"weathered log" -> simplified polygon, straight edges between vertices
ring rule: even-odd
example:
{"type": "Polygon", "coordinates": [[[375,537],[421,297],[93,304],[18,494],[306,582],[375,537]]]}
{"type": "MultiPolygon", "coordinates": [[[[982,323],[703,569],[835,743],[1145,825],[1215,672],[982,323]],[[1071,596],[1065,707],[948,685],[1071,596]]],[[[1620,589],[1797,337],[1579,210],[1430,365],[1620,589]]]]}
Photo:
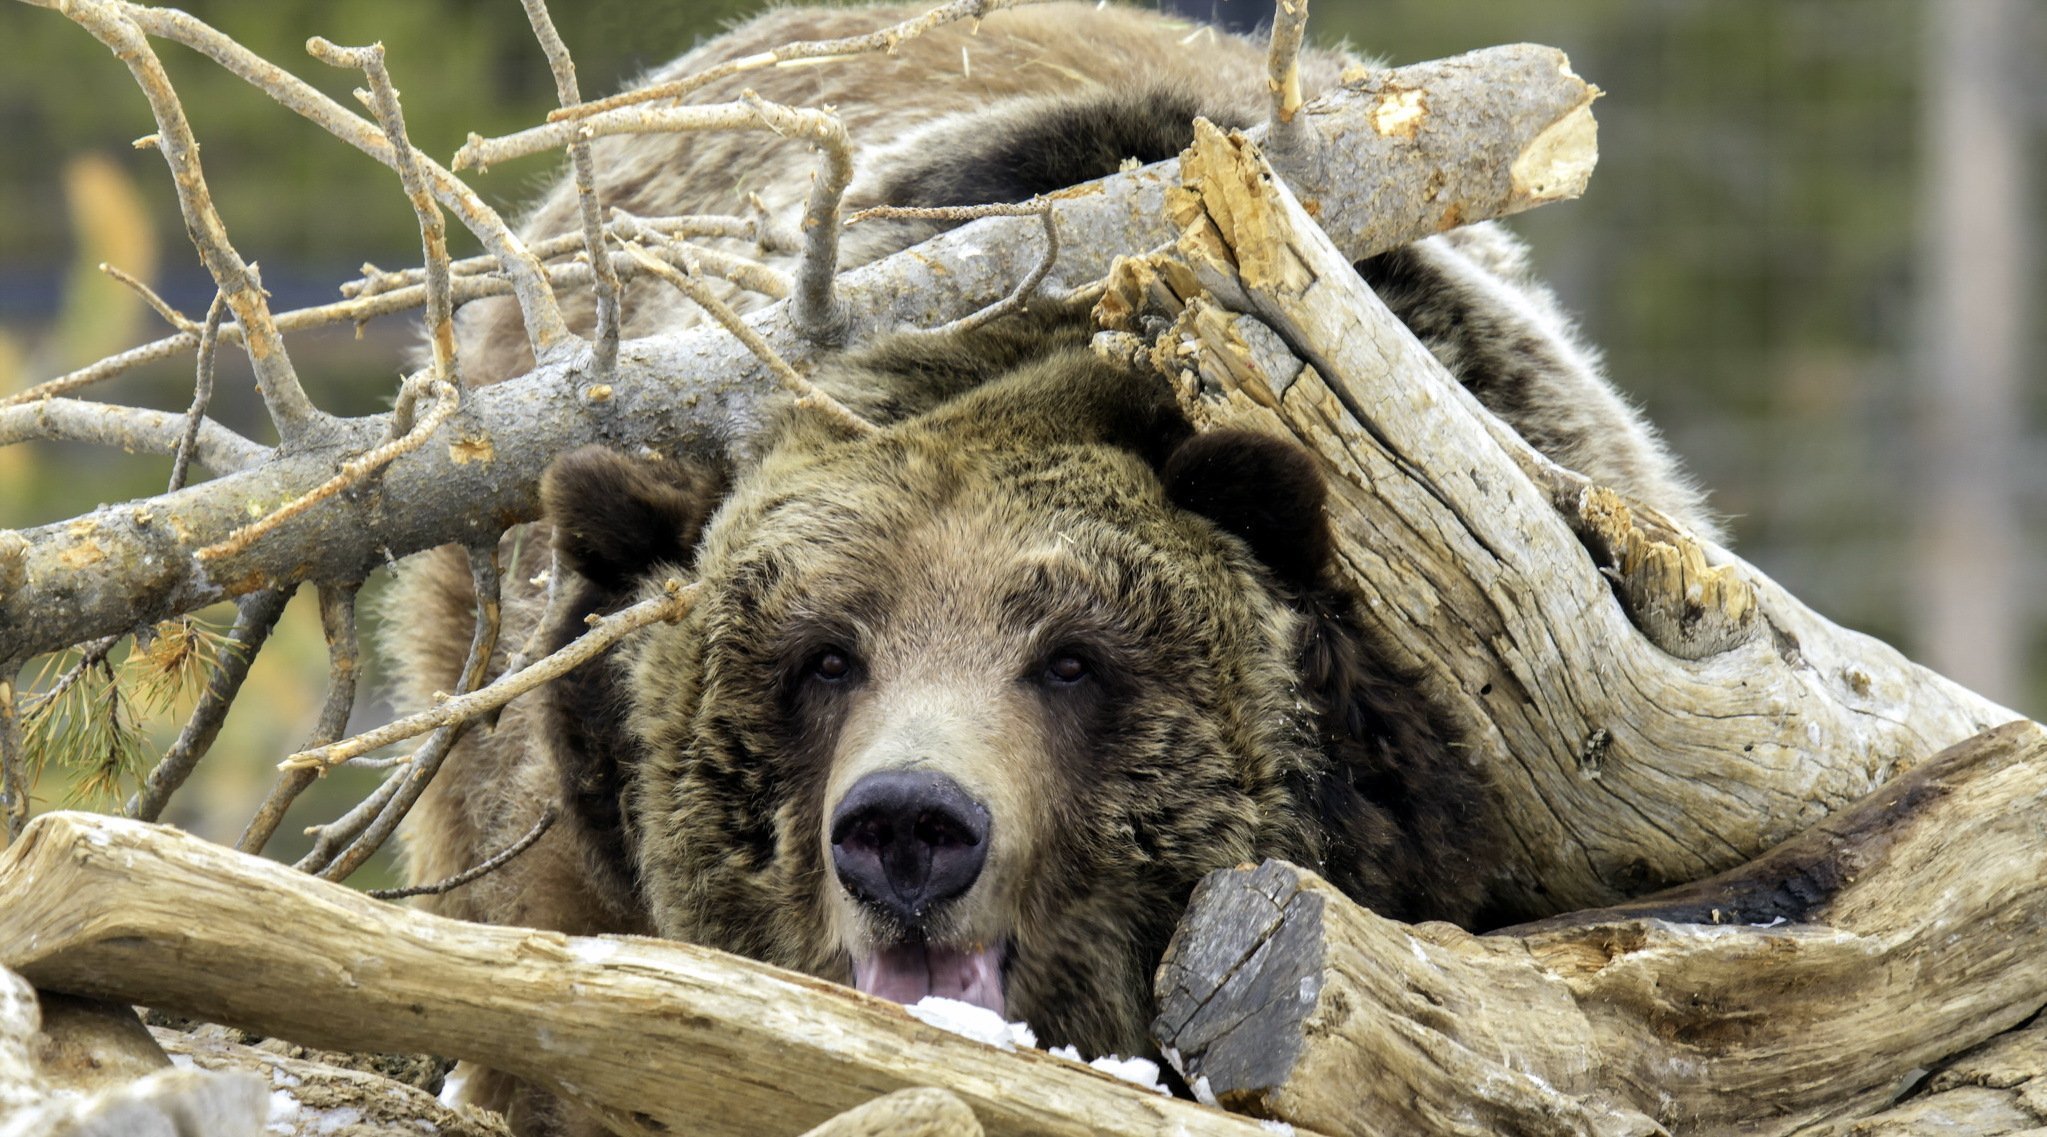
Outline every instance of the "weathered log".
{"type": "MultiPolygon", "coordinates": [[[[745,447],[757,429],[762,398],[774,390],[767,366],[719,327],[699,327],[640,338],[620,347],[616,371],[599,386],[588,350],[567,350],[516,380],[465,394],[462,410],[440,438],[393,461],[360,492],[328,498],[250,549],[209,562],[194,556],[259,515],[324,483],[342,461],[388,434],[389,415],[348,420],[334,434],[204,484],[149,500],[110,505],[61,523],[0,535],[0,666],[288,581],[356,581],[394,557],[452,541],[472,542],[536,514],[538,475],[554,456],[596,441],[627,450],[745,447]]],[[[1588,105],[1596,94],[1554,49],[1517,45],[1358,77],[1298,114],[1296,183],[1317,196],[1325,223],[1361,258],[1467,221],[1505,215],[1579,193],[1589,175],[1594,129],[1588,105]],[[1388,102],[1425,101],[1435,113],[1382,130],[1388,102]]],[[[856,325],[865,329],[941,325],[1003,298],[1035,265],[1041,246],[1036,217],[983,220],[841,277],[838,291],[856,325]]],[[[1053,196],[1062,252],[1052,280],[1067,287],[1098,279],[1116,255],[1153,247],[1171,236],[1158,206],[1178,174],[1168,161],[1053,196]]],[[[795,332],[786,302],[747,317],[782,358],[801,366],[820,350],[795,332]]],[[[817,93],[815,68],[750,72],[764,97],[802,101],[817,93]]],[[[921,37],[905,50],[956,58],[971,31],[963,25],[921,37]]],[[[836,63],[830,83],[857,83],[863,66],[893,66],[891,60],[836,63]]]]}
{"type": "Polygon", "coordinates": [[[1943,1137],[2000,1137],[2021,1134],[2037,1137],[2047,1129],[2047,1018],[2038,1018],[2025,1028],[2004,1034],[1946,1063],[1909,1096],[1893,1106],[1868,1117],[1815,1128],[1811,1137],[1911,1137],[1922,1134],[1943,1137]]]}
{"type": "Polygon", "coordinates": [[[1346,1135],[1422,1132],[1788,1134],[1881,1109],[1937,1062],[2027,1020],[2047,1002],[2047,829],[2047,731],[2029,722],[1995,729],[1955,747],[1744,867],[1697,884],[1629,903],[1475,937],[1445,924],[1402,926],[1355,906],[1310,872],[1280,863],[1215,873],[1201,885],[1159,976],[1157,1036],[1182,1075],[1229,1107],[1346,1135]]]}
{"type": "Polygon", "coordinates": [[[1187,188],[1173,199],[1183,232],[1173,250],[1123,263],[1099,312],[1127,330],[1102,349],[1145,357],[1175,379],[1192,414],[1203,422],[1295,435],[1327,460],[1340,562],[1365,603],[1365,618],[1470,731],[1473,758],[1491,772],[1511,858],[1499,868],[1498,899],[1527,917],[1606,903],[1720,871],[1755,856],[1950,744],[2020,716],[1907,661],[1891,647],[1823,620],[1740,559],[1624,506],[1616,496],[1549,462],[1479,405],[1380,302],[1249,142],[1205,129],[1182,164],[1187,188]],[[1152,342],[1129,336],[1161,325],[1172,325],[1152,342]]]}
{"type": "Polygon", "coordinates": [[[38,817],[0,858],[0,962],[47,989],[141,1003],[333,1050],[424,1052],[467,1059],[522,1078],[589,1109],[620,1133],[688,1132],[706,1137],[796,1134],[887,1092],[923,1086],[940,1087],[964,1099],[993,1137],[1203,1134],[1260,1137],[1257,1122],[1144,1090],[1073,1062],[1036,1051],[1008,1052],[925,1025],[894,1004],[816,979],[691,945],[628,937],[567,937],[557,933],[467,924],[397,907],[164,827],[80,813],[38,817]]]}

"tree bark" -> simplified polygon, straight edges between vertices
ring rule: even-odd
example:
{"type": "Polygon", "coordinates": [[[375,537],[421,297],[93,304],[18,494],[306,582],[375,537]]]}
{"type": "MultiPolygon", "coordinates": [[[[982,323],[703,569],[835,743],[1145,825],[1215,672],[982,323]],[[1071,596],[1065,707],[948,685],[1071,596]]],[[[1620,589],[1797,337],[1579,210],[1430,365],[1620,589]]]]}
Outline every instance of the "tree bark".
{"type": "Polygon", "coordinates": [[[1114,1135],[1261,1137],[1258,1123],[1130,1085],[1074,1062],[1035,1051],[1007,1052],[922,1024],[899,1006],[815,979],[691,945],[625,937],[588,938],[462,923],[391,905],[164,827],[75,812],[40,816],[0,858],[0,961],[42,988],[151,1005],[315,1046],[346,1050],[425,1052],[474,1061],[546,1088],[599,1116],[619,1133],[687,1132],[711,1137],[795,1134],[890,1091],[935,1085],[967,1103],[991,1137],[1114,1135]]]}
{"type": "MultiPolygon", "coordinates": [[[[587,344],[509,382],[466,393],[463,409],[440,438],[397,459],[359,491],[328,499],[244,552],[208,563],[193,554],[332,477],[339,463],[385,436],[388,415],[337,423],[335,433],[206,484],[0,537],[0,670],[31,656],[290,581],[354,582],[394,557],[452,541],[474,543],[536,513],[538,474],[559,453],[597,441],[624,449],[745,448],[758,427],[761,399],[773,389],[766,367],[720,328],[701,327],[622,344],[614,378],[594,384],[587,344]]],[[[1501,216],[1581,192],[1595,150],[1589,105],[1595,93],[1554,49],[1520,45],[1363,76],[1303,110],[1292,172],[1342,246],[1357,259],[1472,220],[1501,216]],[[1387,115],[1424,99],[1431,113],[1387,115]]],[[[838,287],[857,328],[930,327],[966,315],[1002,298],[1031,269],[1041,247],[1037,217],[984,220],[842,277],[838,287]]],[[[1176,163],[1165,162],[1054,195],[1063,252],[1052,279],[1072,287],[1101,277],[1115,256],[1153,247],[1171,237],[1160,207],[1166,188],[1177,183],[1176,163]]],[[[748,318],[782,358],[800,366],[818,351],[794,332],[785,302],[748,318]]]]}
{"type": "Polygon", "coordinates": [[[1198,423],[1293,435],[1326,459],[1340,562],[1380,637],[1467,728],[1474,757],[1490,772],[1509,850],[1495,892],[1504,907],[1528,917],[1607,903],[1719,871],[1755,856],[1952,743],[2019,716],[1812,612],[1747,564],[1545,460],[1466,392],[1374,295],[1249,142],[1207,130],[1190,151],[1187,189],[1173,200],[1183,230],[1173,250],[1123,263],[1099,312],[1124,329],[1171,324],[1154,342],[1112,336],[1101,348],[1146,357],[1175,379],[1198,423]]]}
{"type": "MultiPolygon", "coordinates": [[[[1793,1134],[1880,1109],[1939,1061],[2025,1021],[2047,1003],[2047,830],[2036,820],[2047,799],[2047,732],[2028,722],[1997,729],[1963,743],[1751,863],[1712,879],[1633,902],[1475,937],[1447,925],[1402,926],[1357,907],[1314,874],[1279,862],[1215,873],[1201,885],[1159,975],[1157,1036],[1182,1075],[1226,1106],[1340,1135],[1410,1133],[1793,1134]]],[[[2047,1074],[2047,1050],[2030,1036],[1955,1072],[1954,1084],[2018,1082],[2047,1074]]]]}

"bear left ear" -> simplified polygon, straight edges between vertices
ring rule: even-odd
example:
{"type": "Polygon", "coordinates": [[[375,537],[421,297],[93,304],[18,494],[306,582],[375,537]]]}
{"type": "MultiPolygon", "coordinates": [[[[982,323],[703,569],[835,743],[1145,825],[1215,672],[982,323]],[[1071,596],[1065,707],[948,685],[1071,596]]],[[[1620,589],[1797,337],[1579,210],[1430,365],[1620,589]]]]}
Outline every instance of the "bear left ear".
{"type": "Polygon", "coordinates": [[[1221,430],[1195,435],[1172,452],[1160,474],[1170,501],[1202,516],[1246,541],[1256,556],[1284,582],[1307,588],[1321,583],[1332,554],[1333,541],[1324,510],[1328,490],[1314,456],[1295,442],[1245,430],[1221,430]]]}
{"type": "Polygon", "coordinates": [[[559,457],[544,473],[541,486],[543,512],[554,528],[554,543],[565,565],[606,594],[619,595],[634,588],[650,567],[658,563],[689,564],[704,525],[723,498],[727,482],[723,468],[703,463],[666,460],[636,460],[598,446],[589,446],[559,457]]]}

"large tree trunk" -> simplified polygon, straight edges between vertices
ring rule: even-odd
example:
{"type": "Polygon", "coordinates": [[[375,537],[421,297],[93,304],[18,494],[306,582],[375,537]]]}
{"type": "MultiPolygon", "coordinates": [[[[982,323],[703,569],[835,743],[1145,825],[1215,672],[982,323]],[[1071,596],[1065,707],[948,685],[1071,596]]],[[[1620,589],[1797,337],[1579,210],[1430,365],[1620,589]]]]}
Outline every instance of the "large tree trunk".
{"type": "Polygon", "coordinates": [[[1295,435],[1327,460],[1340,559],[1364,601],[1365,617],[1469,729],[1475,758],[1491,773],[1510,852],[1500,869],[1502,901],[1530,916],[1613,902],[1672,883],[1697,879],[1749,859],[1957,741],[2019,716],[1810,611],[1750,566],[1547,461],[1479,405],[1379,301],[1248,141],[1207,129],[1181,163],[1186,188],[1172,200],[1182,233],[1174,249],[1121,264],[1101,311],[1122,328],[1171,324],[1157,339],[1133,346],[1179,382],[1188,408],[1202,423],[1295,435]]]}

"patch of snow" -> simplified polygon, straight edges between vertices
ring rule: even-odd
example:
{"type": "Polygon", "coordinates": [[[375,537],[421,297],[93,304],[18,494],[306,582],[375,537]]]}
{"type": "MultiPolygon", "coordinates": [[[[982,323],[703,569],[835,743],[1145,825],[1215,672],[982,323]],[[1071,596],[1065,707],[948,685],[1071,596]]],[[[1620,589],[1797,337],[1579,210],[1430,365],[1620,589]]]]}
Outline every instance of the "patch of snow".
{"type": "Polygon", "coordinates": [[[1221,1108],[1218,1100],[1206,1075],[1200,1075],[1195,1078],[1190,1087],[1195,1099],[1201,1104],[1215,1108],[1221,1108]]]}
{"type": "Polygon", "coordinates": [[[1078,1063],[1083,1061],[1076,1048],[1070,1044],[1052,1048],[1047,1051],[1049,1055],[1078,1063]]]}
{"type": "Polygon", "coordinates": [[[269,1096],[268,1111],[265,1123],[265,1133],[292,1135],[298,1131],[297,1121],[302,1108],[295,1097],[281,1090],[273,1090],[269,1096]]]}
{"type": "Polygon", "coordinates": [[[1170,1091],[1158,1081],[1160,1069],[1156,1062],[1143,1057],[1123,1058],[1116,1056],[1097,1057],[1089,1063],[1090,1067],[1136,1085],[1170,1096],[1170,1091]]]}
{"type": "Polygon", "coordinates": [[[596,965],[604,963],[613,957],[618,951],[618,943],[605,939],[576,937],[569,940],[569,954],[578,961],[588,964],[596,965]]]}
{"type": "Polygon", "coordinates": [[[1038,1044],[1035,1034],[1026,1023],[1006,1021],[1004,1017],[994,1011],[958,1000],[935,996],[925,996],[916,1003],[906,1006],[908,1013],[928,1025],[1007,1050],[1014,1050],[1018,1047],[1033,1048],[1038,1044]]]}
{"type": "Polygon", "coordinates": [[[1283,1121],[1272,1119],[1260,1119],[1259,1124],[1261,1128],[1280,1137],[1293,1137],[1296,1131],[1292,1125],[1283,1121]]]}

